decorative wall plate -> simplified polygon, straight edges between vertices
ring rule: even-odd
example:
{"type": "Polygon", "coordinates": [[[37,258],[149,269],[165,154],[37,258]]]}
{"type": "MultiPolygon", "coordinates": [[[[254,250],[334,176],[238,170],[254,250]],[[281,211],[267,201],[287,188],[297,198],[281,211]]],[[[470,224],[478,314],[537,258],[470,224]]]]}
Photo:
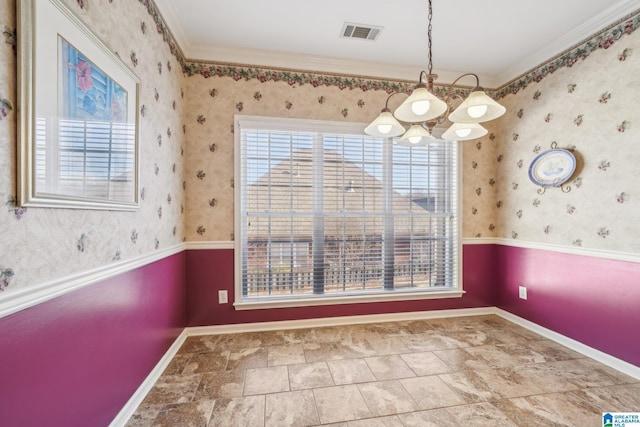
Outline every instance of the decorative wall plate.
{"type": "Polygon", "coordinates": [[[529,176],[532,182],[537,185],[543,187],[556,187],[561,185],[570,179],[576,168],[576,160],[574,155],[568,150],[555,148],[541,153],[533,160],[529,168],[529,176]]]}

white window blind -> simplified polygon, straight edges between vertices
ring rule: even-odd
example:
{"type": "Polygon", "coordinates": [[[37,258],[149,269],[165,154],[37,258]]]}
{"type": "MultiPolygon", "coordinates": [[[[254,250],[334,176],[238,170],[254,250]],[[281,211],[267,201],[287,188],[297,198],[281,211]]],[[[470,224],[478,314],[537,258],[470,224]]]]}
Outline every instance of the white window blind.
{"type": "Polygon", "coordinates": [[[259,118],[255,120],[241,116],[238,120],[239,163],[236,185],[237,208],[236,231],[241,295],[243,300],[367,294],[389,292],[421,292],[457,288],[458,255],[457,196],[457,149],[453,144],[437,140],[428,147],[411,148],[398,145],[393,141],[364,135],[361,126],[340,123],[259,118]]]}

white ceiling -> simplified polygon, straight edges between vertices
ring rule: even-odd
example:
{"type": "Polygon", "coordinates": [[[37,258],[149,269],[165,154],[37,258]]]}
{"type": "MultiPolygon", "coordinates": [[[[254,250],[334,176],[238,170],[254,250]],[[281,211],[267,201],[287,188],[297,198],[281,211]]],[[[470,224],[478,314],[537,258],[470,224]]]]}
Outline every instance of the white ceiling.
{"type": "MultiPolygon", "coordinates": [[[[427,0],[320,0],[154,0],[187,58],[191,59],[353,74],[367,76],[415,80],[428,63],[427,34],[427,0]],[[340,33],[345,22],[384,27],[376,41],[340,38],[340,33]]],[[[640,0],[433,0],[433,69],[440,75],[439,82],[450,82],[461,73],[472,72],[480,75],[483,86],[494,89],[578,43],[605,27],[640,8],[640,0]]]]}

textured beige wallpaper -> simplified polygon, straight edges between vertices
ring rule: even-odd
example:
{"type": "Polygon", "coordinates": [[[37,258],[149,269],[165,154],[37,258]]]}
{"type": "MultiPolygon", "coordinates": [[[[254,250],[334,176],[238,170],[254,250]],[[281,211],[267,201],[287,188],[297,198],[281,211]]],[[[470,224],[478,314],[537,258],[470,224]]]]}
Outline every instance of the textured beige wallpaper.
{"type": "Polygon", "coordinates": [[[635,253],[640,252],[640,113],[638,106],[640,58],[640,33],[636,31],[606,48],[595,50],[586,60],[579,60],[571,67],[559,69],[539,82],[531,84],[516,94],[507,96],[500,101],[507,107],[507,114],[500,119],[495,153],[502,159],[497,165],[497,202],[501,203],[497,216],[499,236],[529,241],[635,253]],[[572,189],[566,193],[557,188],[550,188],[540,195],[528,175],[530,164],[539,153],[549,150],[554,141],[559,148],[572,148],[579,167],[568,184],[572,189]]]}
{"type": "MultiPolygon", "coordinates": [[[[15,205],[17,99],[16,95],[15,0],[0,0],[0,25],[4,33],[0,45],[0,199],[5,205],[0,217],[0,292],[6,293],[74,273],[153,252],[183,241],[224,241],[233,240],[233,116],[241,114],[369,123],[381,110],[389,90],[406,90],[407,83],[343,76],[324,76],[311,73],[186,62],[150,1],[65,1],[140,78],[141,210],[133,213],[59,209],[22,209],[15,205]]],[[[636,108],[640,85],[637,75],[640,65],[640,13],[612,26],[576,48],[498,89],[496,94],[507,108],[506,116],[486,124],[489,134],[481,139],[462,143],[461,175],[463,233],[464,237],[499,237],[554,244],[637,253],[640,249],[639,139],[640,135],[640,109],[636,108]],[[527,176],[530,162],[554,142],[561,148],[572,148],[578,160],[578,170],[571,180],[568,194],[554,187],[541,194],[527,176]]]]}
{"type": "MultiPolygon", "coordinates": [[[[383,91],[364,91],[360,89],[341,89],[335,86],[290,85],[286,82],[261,82],[257,80],[235,80],[229,77],[213,77],[207,78],[198,75],[187,78],[187,92],[189,100],[186,114],[188,150],[186,168],[187,208],[186,235],[188,240],[233,240],[233,234],[234,166],[233,151],[234,137],[233,132],[234,114],[239,114],[367,123],[374,119],[383,107],[388,94],[383,91]]],[[[465,142],[462,167],[466,177],[473,161],[483,165],[480,176],[463,182],[465,229],[472,229],[486,236],[495,235],[489,228],[494,222],[493,201],[495,188],[487,183],[495,176],[495,169],[489,165],[493,162],[494,143],[487,137],[482,140],[465,142]],[[477,196],[475,192],[480,180],[487,185],[483,194],[477,196]],[[479,211],[467,218],[467,212],[471,212],[472,206],[479,211]]],[[[401,103],[402,97],[396,97],[401,103]]]]}

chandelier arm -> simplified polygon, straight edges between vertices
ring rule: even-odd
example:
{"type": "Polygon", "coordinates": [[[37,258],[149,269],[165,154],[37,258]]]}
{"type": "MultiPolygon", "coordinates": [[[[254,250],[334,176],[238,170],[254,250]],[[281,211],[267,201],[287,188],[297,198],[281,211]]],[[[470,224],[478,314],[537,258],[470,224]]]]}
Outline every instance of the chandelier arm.
{"type": "Polygon", "coordinates": [[[388,105],[388,103],[392,96],[400,94],[404,94],[404,95],[408,96],[406,93],[402,92],[394,92],[390,94],[386,100],[385,105],[385,109],[382,111],[387,110],[389,110],[388,105]]]}
{"type": "Polygon", "coordinates": [[[427,83],[429,74],[425,71],[423,69],[420,73],[418,80],[418,84],[423,84],[427,83]]]}
{"type": "Polygon", "coordinates": [[[473,90],[483,90],[479,83],[479,78],[477,74],[473,73],[465,73],[454,80],[454,81],[450,86],[452,91],[455,85],[458,81],[464,77],[469,76],[474,76],[476,80],[476,84],[473,90]]]}

